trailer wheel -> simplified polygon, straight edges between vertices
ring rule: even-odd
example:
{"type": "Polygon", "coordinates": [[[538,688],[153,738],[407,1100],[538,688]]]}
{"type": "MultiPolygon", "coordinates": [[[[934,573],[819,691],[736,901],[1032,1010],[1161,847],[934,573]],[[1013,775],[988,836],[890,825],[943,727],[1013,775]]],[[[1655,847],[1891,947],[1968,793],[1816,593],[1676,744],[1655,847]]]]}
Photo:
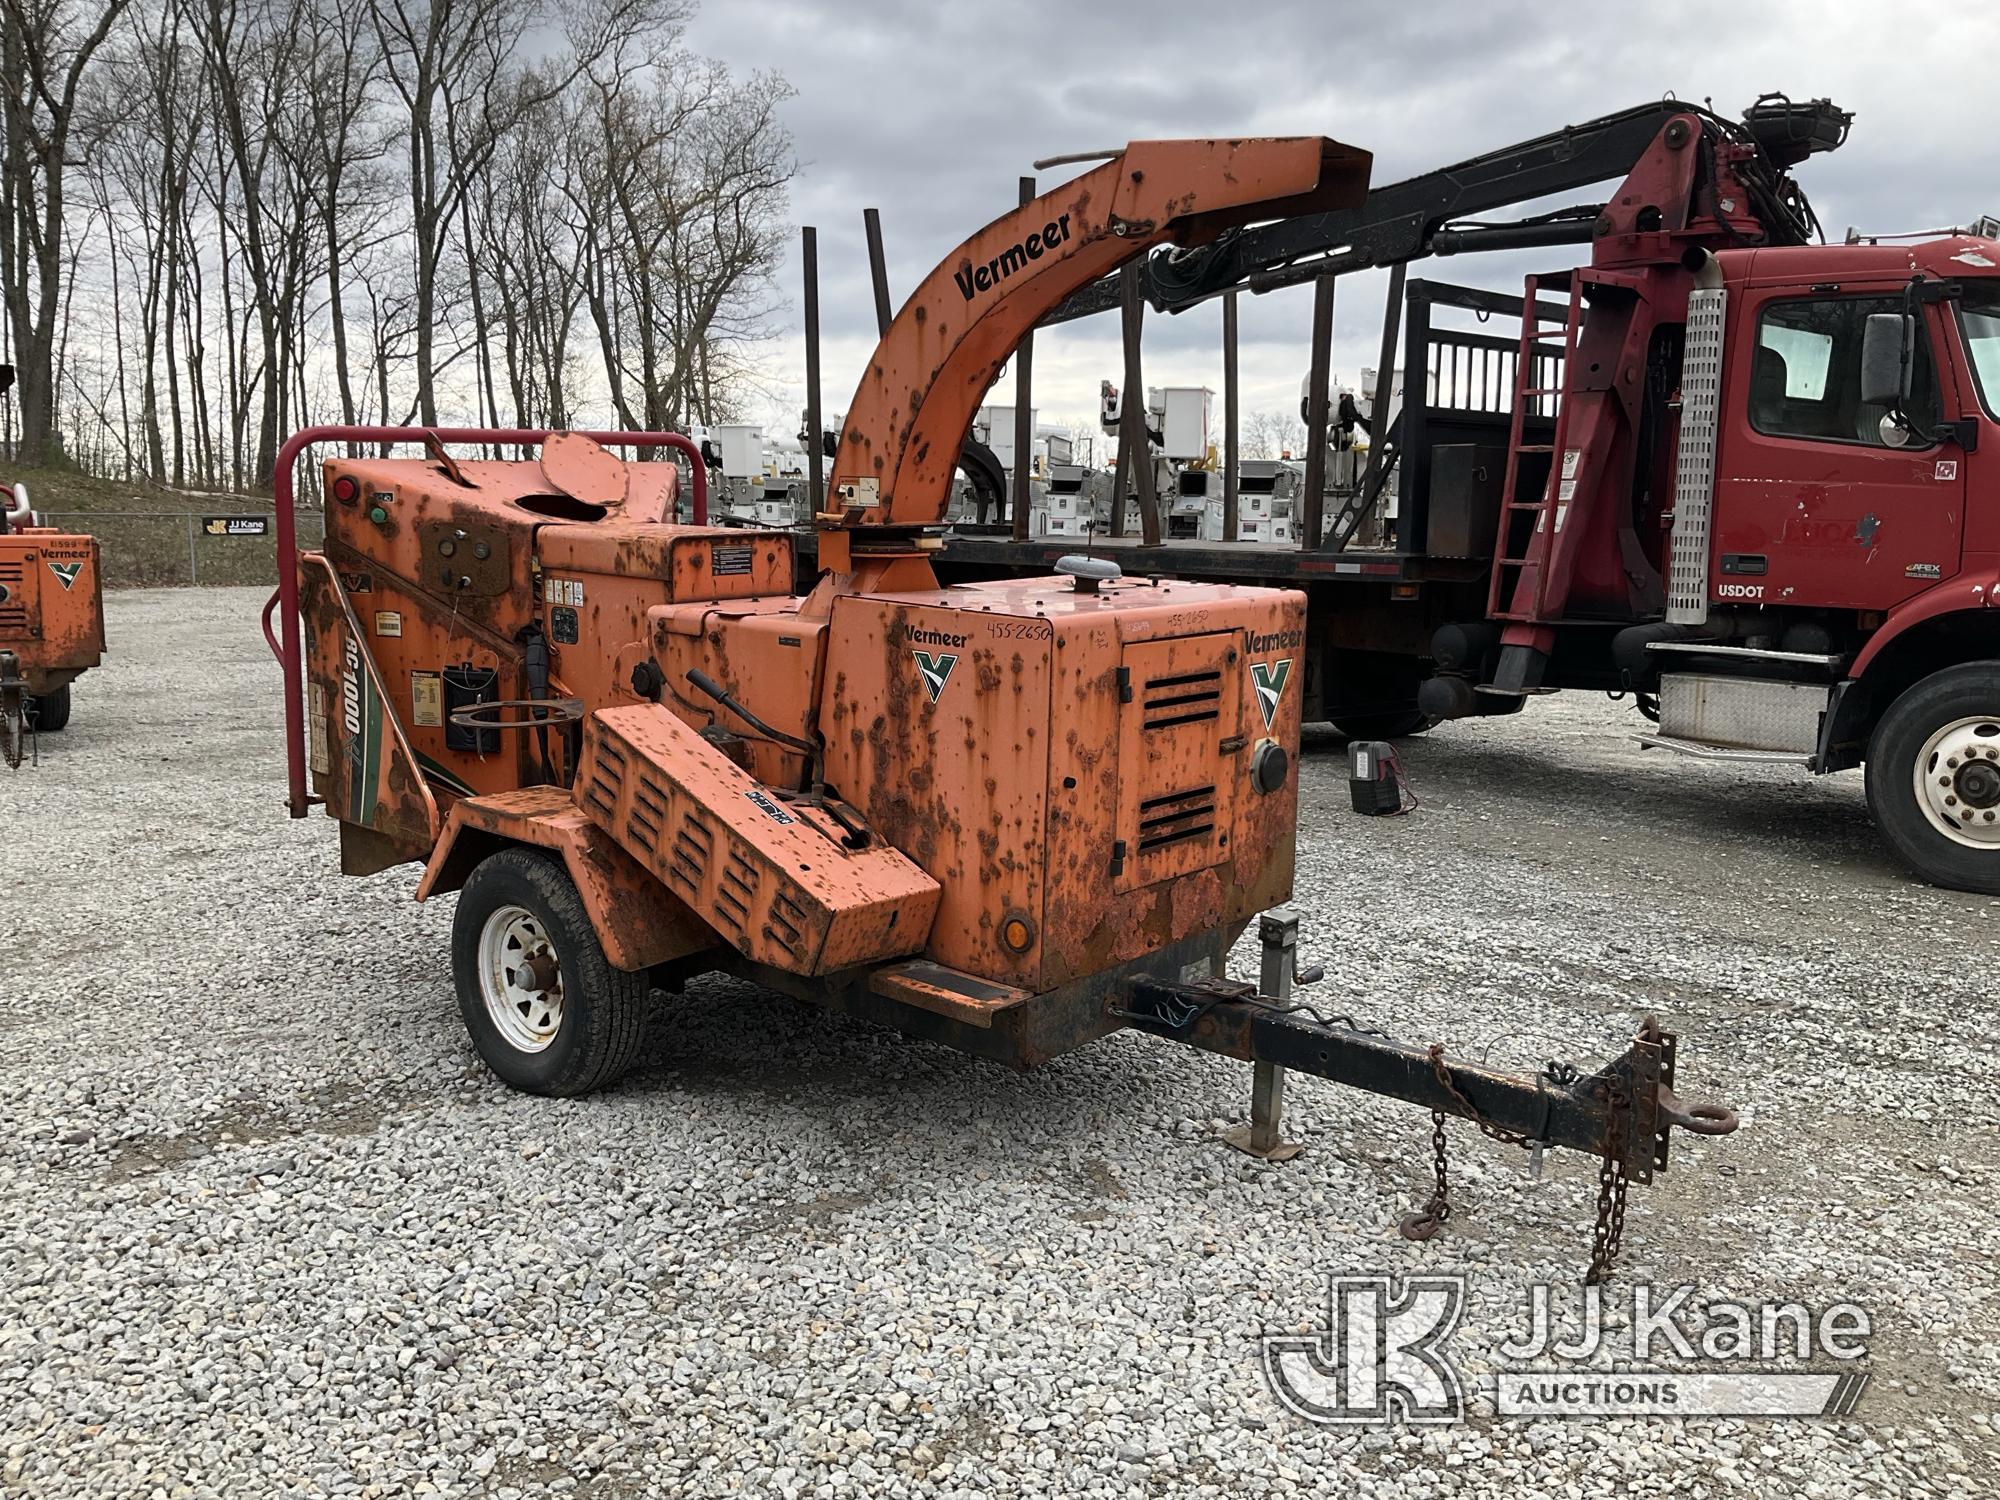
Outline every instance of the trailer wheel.
{"type": "Polygon", "coordinates": [[[51,733],[65,729],[71,717],[71,684],[66,684],[51,694],[28,697],[28,718],[38,732],[51,733]]]}
{"type": "Polygon", "coordinates": [[[1934,884],[1987,894],[2000,894],[2000,662],[1976,662],[1945,669],[1917,683],[1894,701],[1874,730],[1867,759],[1866,782],[1869,808],[1884,838],[1913,870],[1934,884]]]}
{"type": "Polygon", "coordinates": [[[559,862],[537,851],[516,847],[489,856],[473,870],[460,893],[453,928],[453,963],[459,1007],[476,1049],[489,1068],[509,1086],[530,1093],[562,1097],[582,1095],[613,1082],[632,1062],[642,1038],[649,996],[647,976],[614,969],[607,960],[580,896],[559,862]]]}

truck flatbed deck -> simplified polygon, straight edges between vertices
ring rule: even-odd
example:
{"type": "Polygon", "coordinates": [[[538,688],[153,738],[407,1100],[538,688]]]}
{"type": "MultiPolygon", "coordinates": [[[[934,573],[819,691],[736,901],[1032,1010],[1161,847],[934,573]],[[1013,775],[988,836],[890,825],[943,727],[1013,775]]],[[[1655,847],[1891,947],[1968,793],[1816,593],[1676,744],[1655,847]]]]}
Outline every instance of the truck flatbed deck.
{"type": "MultiPolygon", "coordinates": [[[[948,573],[955,564],[978,569],[983,578],[1010,571],[1022,575],[1051,571],[1056,558],[1087,553],[1116,561],[1127,575],[1239,580],[1281,585],[1295,579],[1358,578],[1404,581],[1458,581],[1484,577],[1485,564],[1479,559],[1443,559],[1398,550],[1351,547],[1341,551],[1304,551],[1290,543],[1209,541],[1197,539],[1168,539],[1150,546],[1137,537],[1046,537],[1017,540],[1005,531],[951,530],[934,561],[948,573]]],[[[804,528],[794,533],[797,553],[804,560],[814,557],[814,533],[804,528]]]]}

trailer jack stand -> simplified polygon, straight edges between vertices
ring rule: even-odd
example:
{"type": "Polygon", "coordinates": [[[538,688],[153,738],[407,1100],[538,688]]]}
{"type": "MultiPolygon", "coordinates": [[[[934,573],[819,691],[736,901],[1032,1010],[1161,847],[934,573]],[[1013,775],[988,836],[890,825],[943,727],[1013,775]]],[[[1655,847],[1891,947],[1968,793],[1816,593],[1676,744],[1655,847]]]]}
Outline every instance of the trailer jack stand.
{"type": "Polygon", "coordinates": [[[1285,1068],[1268,1062],[1258,1061],[1253,1064],[1250,1124],[1229,1129],[1221,1136],[1224,1143],[1240,1152],[1273,1162],[1289,1161],[1305,1150],[1304,1143],[1284,1140],[1281,1133],[1285,1068]]]}
{"type": "MultiPolygon", "coordinates": [[[[1296,1158],[1305,1148],[1303,1143],[1283,1140],[1281,1132],[1286,1068],[1282,1066],[1262,1059],[1253,1062],[1250,1123],[1225,1132],[1221,1139],[1232,1148],[1267,1161],[1282,1162],[1296,1158]]],[[[1259,990],[1280,1005],[1290,1005],[1295,981],[1314,982],[1321,970],[1302,977],[1295,972],[1298,920],[1288,908],[1265,914],[1260,920],[1261,961],[1259,990]]]]}
{"type": "Polygon", "coordinates": [[[1289,1068],[1405,1101],[1432,1112],[1440,1191],[1410,1227],[1434,1234],[1450,1212],[1443,1200],[1442,1125],[1447,1115],[1470,1120],[1495,1139],[1527,1147],[1565,1146],[1599,1159],[1601,1168],[1599,1243],[1593,1249],[1593,1280],[1608,1273],[1626,1181],[1649,1184],[1655,1171],[1667,1168],[1671,1128],[1713,1137],[1736,1130],[1735,1112],[1716,1104],[1683,1105],[1673,1090],[1676,1038],[1649,1015],[1623,1054],[1592,1073],[1552,1062],[1528,1076],[1450,1060],[1441,1045],[1414,1046],[1342,1014],[1332,1014],[1292,1000],[1293,982],[1320,977],[1316,972],[1296,973],[1297,915],[1282,907],[1261,918],[1261,986],[1215,978],[1180,982],[1148,978],[1133,980],[1127,1005],[1112,1013],[1138,1030],[1256,1064],[1251,1123],[1225,1137],[1231,1145],[1269,1160],[1287,1160],[1301,1149],[1280,1136],[1284,1074],[1289,1068]]]}
{"type": "Polygon", "coordinates": [[[38,736],[29,709],[29,698],[16,653],[0,650],[0,756],[11,769],[18,769],[32,752],[38,761],[38,736]]]}

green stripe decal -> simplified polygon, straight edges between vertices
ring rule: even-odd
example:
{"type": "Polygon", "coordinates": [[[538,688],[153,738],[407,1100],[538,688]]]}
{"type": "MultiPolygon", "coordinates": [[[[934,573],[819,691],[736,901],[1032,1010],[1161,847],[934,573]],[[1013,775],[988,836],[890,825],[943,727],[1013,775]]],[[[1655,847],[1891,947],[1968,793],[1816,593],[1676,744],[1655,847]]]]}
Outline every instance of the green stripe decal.
{"type": "Polygon", "coordinates": [[[439,783],[448,790],[462,796],[474,796],[478,793],[449,769],[431,757],[419,751],[416,755],[421,770],[428,779],[439,783]]]}
{"type": "Polygon", "coordinates": [[[364,813],[360,820],[365,826],[373,826],[377,817],[383,723],[380,700],[375,688],[373,675],[364,670],[360,686],[361,690],[365,755],[364,779],[365,793],[364,813]]]}

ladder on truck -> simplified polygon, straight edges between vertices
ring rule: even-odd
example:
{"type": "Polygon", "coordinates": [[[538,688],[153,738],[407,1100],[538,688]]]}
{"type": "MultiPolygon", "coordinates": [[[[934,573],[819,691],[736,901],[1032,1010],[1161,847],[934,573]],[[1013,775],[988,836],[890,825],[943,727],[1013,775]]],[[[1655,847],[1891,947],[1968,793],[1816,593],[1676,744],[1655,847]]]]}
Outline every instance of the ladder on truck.
{"type": "Polygon", "coordinates": [[[1569,498],[1562,487],[1575,476],[1562,473],[1570,404],[1563,396],[1563,383],[1575,352],[1582,310],[1581,280],[1572,272],[1526,278],[1509,434],[1509,450],[1487,605],[1488,619],[1532,623],[1543,617],[1547,557],[1569,498]],[[1557,325],[1542,323],[1539,293],[1544,284],[1569,291],[1558,355],[1541,348],[1557,325]],[[1556,397],[1554,430],[1549,444],[1524,443],[1531,403],[1556,397]],[[1529,459],[1548,454],[1548,471],[1538,496],[1523,498],[1522,475],[1529,459]],[[1544,364],[1553,369],[1553,384],[1537,385],[1538,369],[1544,364]],[[1533,526],[1517,526],[1516,517],[1534,515],[1533,526]],[[1524,579],[1528,584],[1525,603],[1517,603],[1524,579]]]}

